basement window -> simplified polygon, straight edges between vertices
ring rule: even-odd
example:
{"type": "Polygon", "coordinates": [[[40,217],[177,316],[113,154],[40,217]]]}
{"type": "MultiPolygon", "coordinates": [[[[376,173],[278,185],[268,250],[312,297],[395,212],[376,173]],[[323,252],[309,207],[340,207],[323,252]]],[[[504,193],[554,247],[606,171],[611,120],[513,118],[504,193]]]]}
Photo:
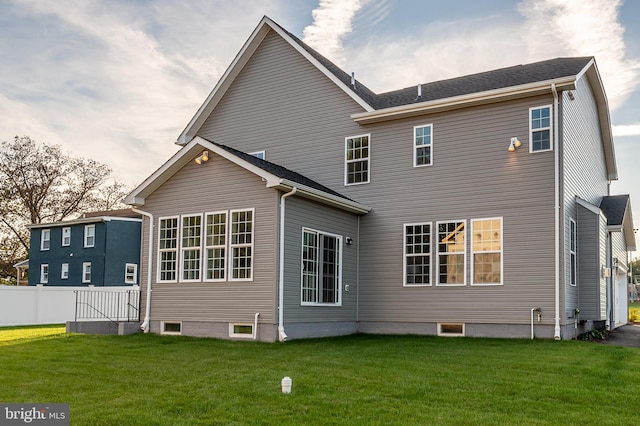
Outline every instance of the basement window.
{"type": "Polygon", "coordinates": [[[239,338],[253,338],[253,324],[245,323],[229,323],[229,336],[239,338]]]}
{"type": "Polygon", "coordinates": [[[465,336],[465,323],[438,323],[438,336],[465,336]]]}
{"type": "Polygon", "coordinates": [[[181,335],[181,322],[174,322],[162,321],[161,324],[161,334],[172,335],[181,335]]]}

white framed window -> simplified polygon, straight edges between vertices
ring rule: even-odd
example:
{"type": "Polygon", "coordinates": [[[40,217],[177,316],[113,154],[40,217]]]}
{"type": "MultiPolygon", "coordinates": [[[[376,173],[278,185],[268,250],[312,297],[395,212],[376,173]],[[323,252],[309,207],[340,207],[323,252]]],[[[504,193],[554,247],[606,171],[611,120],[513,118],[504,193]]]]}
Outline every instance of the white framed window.
{"type": "Polygon", "coordinates": [[[302,243],[301,286],[301,305],[326,305],[341,306],[342,273],[342,236],[322,232],[310,229],[303,228],[302,243]]]}
{"type": "Polygon", "coordinates": [[[503,234],[502,217],[497,218],[477,219],[471,220],[471,285],[502,285],[503,281],[503,234]]]}
{"type": "Polygon", "coordinates": [[[254,209],[247,210],[234,210],[230,211],[231,223],[229,248],[231,256],[230,276],[229,280],[242,280],[249,281],[253,279],[253,231],[254,209]]]}
{"type": "Polygon", "coordinates": [[[577,285],[577,227],[576,222],[572,219],[570,219],[570,275],[570,285],[575,286],[577,285]]]}
{"type": "Polygon", "coordinates": [[[466,221],[462,220],[461,221],[437,222],[437,280],[436,285],[466,285],[466,221]]]}
{"type": "Polygon", "coordinates": [[[161,334],[170,335],[182,335],[181,328],[182,323],[178,321],[179,322],[173,321],[161,321],[161,334]]]}
{"type": "Polygon", "coordinates": [[[157,278],[159,282],[177,282],[177,263],[178,241],[178,224],[179,218],[177,217],[169,217],[159,218],[158,245],[159,250],[158,261],[158,276],[157,278]]]}
{"type": "Polygon", "coordinates": [[[438,336],[461,337],[465,336],[465,323],[438,323],[437,334],[438,336]]]}
{"type": "Polygon", "coordinates": [[[254,334],[253,333],[253,324],[249,323],[229,323],[229,336],[236,338],[253,338],[254,334]]]}
{"type": "Polygon", "coordinates": [[[50,243],[51,233],[50,229],[42,229],[41,232],[41,248],[40,246],[41,251],[48,251],[50,248],[50,243]]]}
{"type": "Polygon", "coordinates": [[[64,246],[70,246],[71,242],[71,228],[69,227],[63,227],[62,230],[62,238],[61,245],[64,246]]]}
{"type": "Polygon", "coordinates": [[[91,278],[92,271],[91,262],[83,262],[82,267],[82,283],[91,283],[91,282],[92,276],[91,278]]]}
{"type": "Polygon", "coordinates": [[[226,255],[227,233],[227,211],[222,212],[214,212],[205,214],[205,253],[206,257],[205,272],[205,281],[224,281],[226,277],[226,255]]]}
{"type": "Polygon", "coordinates": [[[345,185],[369,183],[370,179],[370,169],[369,165],[370,151],[370,134],[364,134],[345,138],[345,185]]]}
{"type": "Polygon", "coordinates": [[[49,265],[47,264],[41,264],[40,267],[40,284],[46,284],[48,283],[49,269],[49,265]]]}
{"type": "Polygon", "coordinates": [[[201,263],[202,223],[202,215],[186,215],[181,217],[181,281],[185,282],[196,281],[200,280],[201,263]]]}
{"type": "Polygon", "coordinates": [[[95,224],[90,224],[92,225],[85,225],[84,230],[84,247],[87,248],[94,247],[95,245],[95,224]]]}
{"type": "Polygon", "coordinates": [[[404,286],[426,286],[431,285],[431,223],[420,223],[416,224],[404,224],[404,286]]]}
{"type": "Polygon", "coordinates": [[[62,263],[61,266],[61,279],[68,279],[69,277],[69,264],[67,263],[62,263]]]}
{"type": "Polygon", "coordinates": [[[530,152],[536,152],[549,151],[553,149],[552,128],[552,120],[551,115],[552,109],[552,105],[546,105],[544,106],[534,107],[529,109],[529,142],[530,152]]]}
{"type": "Polygon", "coordinates": [[[263,160],[265,159],[265,155],[266,155],[264,150],[262,151],[252,152],[248,154],[251,155],[263,160]]]}
{"type": "Polygon", "coordinates": [[[428,125],[414,126],[414,167],[418,167],[432,165],[433,159],[433,124],[426,124],[428,125]]]}
{"type": "Polygon", "coordinates": [[[128,284],[137,284],[137,271],[138,265],[133,263],[126,263],[125,266],[125,283],[128,284]]]}

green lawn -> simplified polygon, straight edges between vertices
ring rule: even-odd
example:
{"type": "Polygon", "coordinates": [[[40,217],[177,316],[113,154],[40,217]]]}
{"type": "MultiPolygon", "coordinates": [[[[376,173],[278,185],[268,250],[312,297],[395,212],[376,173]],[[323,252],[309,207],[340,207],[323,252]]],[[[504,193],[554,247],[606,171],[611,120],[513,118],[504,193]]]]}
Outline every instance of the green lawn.
{"type": "Polygon", "coordinates": [[[238,342],[155,335],[108,336],[59,334],[61,327],[41,328],[36,336],[31,329],[19,329],[31,335],[23,338],[15,329],[0,329],[0,402],[70,403],[71,425],[347,424],[351,425],[466,424],[514,425],[533,424],[637,425],[640,414],[640,350],[580,341],[518,340],[361,335],[280,343],[238,342]],[[284,375],[293,378],[293,393],[281,394],[280,383],[284,375]]]}

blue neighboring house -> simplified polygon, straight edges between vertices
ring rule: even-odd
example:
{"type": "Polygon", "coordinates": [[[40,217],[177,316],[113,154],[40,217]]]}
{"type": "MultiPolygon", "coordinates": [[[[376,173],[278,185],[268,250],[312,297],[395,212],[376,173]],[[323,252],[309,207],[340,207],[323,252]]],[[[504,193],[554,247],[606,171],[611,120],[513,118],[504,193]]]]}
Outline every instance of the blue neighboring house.
{"type": "Polygon", "coordinates": [[[139,279],[141,224],[141,216],[128,209],[86,213],[77,219],[52,223],[30,225],[31,236],[30,240],[29,267],[30,271],[28,285],[33,286],[40,284],[50,286],[117,286],[138,285],[139,279]]]}

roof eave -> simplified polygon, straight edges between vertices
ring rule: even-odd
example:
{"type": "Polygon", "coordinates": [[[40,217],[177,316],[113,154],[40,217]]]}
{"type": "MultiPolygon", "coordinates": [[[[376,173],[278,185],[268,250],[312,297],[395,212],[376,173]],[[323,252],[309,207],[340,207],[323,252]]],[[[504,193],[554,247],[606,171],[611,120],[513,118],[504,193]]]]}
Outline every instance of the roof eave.
{"type": "Polygon", "coordinates": [[[410,117],[428,113],[433,113],[486,104],[550,93],[552,84],[555,84],[557,90],[575,90],[576,76],[570,76],[561,78],[527,84],[451,97],[447,98],[381,109],[371,112],[355,113],[350,116],[356,123],[367,124],[402,118],[410,117]]]}
{"type": "Polygon", "coordinates": [[[83,218],[73,219],[64,221],[43,223],[31,224],[25,226],[30,229],[46,228],[58,226],[67,226],[79,224],[84,224],[104,222],[115,221],[129,221],[140,222],[143,220],[136,218],[128,218],[109,216],[96,216],[98,217],[83,218]]]}
{"type": "Polygon", "coordinates": [[[317,201],[323,204],[332,206],[345,211],[358,214],[365,214],[372,210],[370,207],[361,204],[341,197],[300,184],[296,182],[285,179],[281,179],[277,184],[267,185],[269,187],[285,191],[290,191],[293,187],[297,188],[296,195],[299,196],[317,201]]]}

